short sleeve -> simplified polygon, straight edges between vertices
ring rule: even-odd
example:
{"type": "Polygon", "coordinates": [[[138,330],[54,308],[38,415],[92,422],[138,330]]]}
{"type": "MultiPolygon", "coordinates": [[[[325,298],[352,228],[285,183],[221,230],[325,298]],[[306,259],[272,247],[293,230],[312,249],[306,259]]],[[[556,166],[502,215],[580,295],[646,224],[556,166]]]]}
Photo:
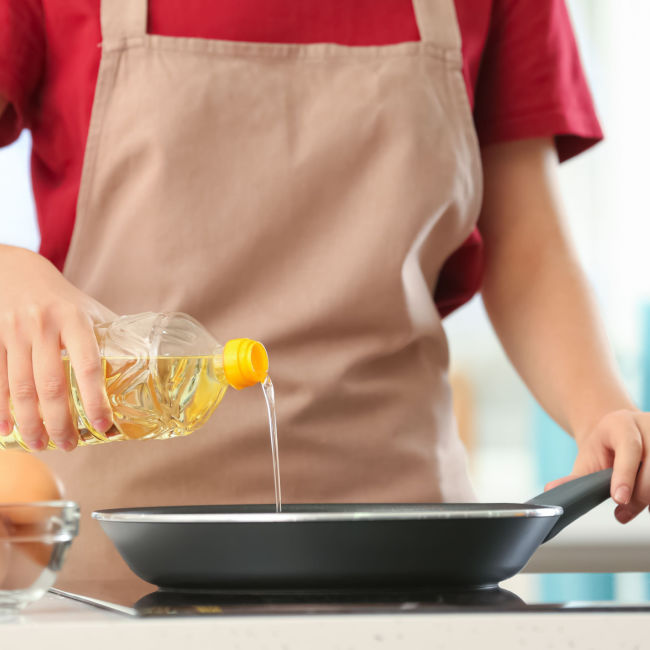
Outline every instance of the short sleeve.
{"type": "Polygon", "coordinates": [[[34,95],[42,75],[44,60],[45,41],[41,0],[0,0],[0,93],[10,104],[0,118],[0,146],[7,145],[17,138],[23,128],[28,125],[34,95]]]}
{"type": "Polygon", "coordinates": [[[476,88],[475,121],[480,143],[484,145],[502,141],[554,136],[560,160],[565,160],[581,152],[602,139],[602,133],[582,66],[571,23],[564,0],[495,0],[489,34],[484,51],[476,88]]]}

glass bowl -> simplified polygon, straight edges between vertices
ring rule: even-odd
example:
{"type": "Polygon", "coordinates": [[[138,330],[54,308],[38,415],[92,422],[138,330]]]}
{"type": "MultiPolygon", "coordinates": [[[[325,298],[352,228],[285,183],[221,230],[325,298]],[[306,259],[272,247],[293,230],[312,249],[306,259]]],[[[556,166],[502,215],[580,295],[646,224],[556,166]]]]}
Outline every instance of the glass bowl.
{"type": "Polygon", "coordinates": [[[54,583],[57,575],[63,564],[67,550],[79,529],[79,506],[71,501],[48,501],[22,504],[0,504],[0,616],[10,615],[42,597],[54,583]]]}

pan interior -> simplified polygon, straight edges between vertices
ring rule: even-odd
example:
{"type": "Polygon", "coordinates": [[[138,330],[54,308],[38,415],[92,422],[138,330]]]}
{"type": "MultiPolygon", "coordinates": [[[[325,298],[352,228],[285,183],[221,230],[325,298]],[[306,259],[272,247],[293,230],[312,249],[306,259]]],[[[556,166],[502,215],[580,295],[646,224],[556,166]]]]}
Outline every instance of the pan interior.
{"type": "Polygon", "coordinates": [[[345,520],[444,519],[539,517],[557,517],[564,511],[558,506],[541,506],[529,504],[497,503],[446,503],[442,504],[416,503],[345,503],[325,504],[283,504],[282,512],[277,513],[273,504],[183,506],[113,509],[94,512],[93,517],[101,521],[146,522],[166,523],[179,522],[272,522],[334,521],[345,520]]]}

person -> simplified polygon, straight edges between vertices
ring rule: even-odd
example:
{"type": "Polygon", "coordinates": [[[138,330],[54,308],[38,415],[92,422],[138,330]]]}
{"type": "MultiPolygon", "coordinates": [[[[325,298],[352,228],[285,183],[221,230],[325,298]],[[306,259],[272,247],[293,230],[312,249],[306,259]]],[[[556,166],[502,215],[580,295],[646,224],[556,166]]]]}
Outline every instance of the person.
{"type": "MultiPolygon", "coordinates": [[[[646,462],[650,417],[635,406],[619,377],[590,291],[567,234],[556,182],[556,165],[602,138],[562,0],[356,0],[246,1],[168,0],[0,0],[0,139],[6,145],[26,126],[33,135],[32,176],[42,240],[39,254],[6,245],[0,246],[0,429],[6,434],[15,421],[29,447],[40,451],[50,439],[62,450],[72,450],[78,441],[66,401],[61,349],[68,350],[89,418],[100,432],[112,424],[92,324],[126,312],[179,311],[190,313],[220,337],[249,336],[267,344],[277,394],[282,482],[286,502],[472,500],[463,447],[455,432],[447,374],[448,352],[441,318],[480,290],[492,323],[510,359],[541,405],[577,440],[576,475],[614,465],[611,489],[619,521],[628,521],[650,503],[650,476],[646,462]]],[[[185,439],[44,453],[84,512],[107,507],[272,501],[272,476],[261,395],[244,390],[226,398],[205,430],[185,439]]],[[[69,579],[118,575],[118,556],[89,519],[66,567],[69,579]]]]}

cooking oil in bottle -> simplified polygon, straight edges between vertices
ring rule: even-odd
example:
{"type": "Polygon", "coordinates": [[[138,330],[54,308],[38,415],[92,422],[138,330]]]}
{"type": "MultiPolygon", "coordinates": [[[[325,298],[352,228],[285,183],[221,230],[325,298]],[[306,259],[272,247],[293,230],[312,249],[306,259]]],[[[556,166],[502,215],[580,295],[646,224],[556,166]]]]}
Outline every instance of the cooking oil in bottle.
{"type": "MultiPolygon", "coordinates": [[[[113,414],[113,425],[105,434],[95,430],[86,415],[76,377],[68,356],[64,353],[63,361],[69,384],[69,400],[74,423],[79,432],[79,447],[126,440],[164,439],[189,435],[205,424],[221,401],[229,386],[239,389],[261,383],[267,405],[277,511],[281,509],[281,498],[275,405],[272,383],[268,375],[268,357],[262,344],[248,339],[233,339],[222,346],[195,320],[184,314],[161,314],[147,313],[124,317],[96,327],[108,398],[113,414]]],[[[0,437],[0,449],[28,449],[15,426],[13,431],[8,437],[0,437]]],[[[55,449],[51,441],[47,449],[55,449]]]]}
{"type": "Polygon", "coordinates": [[[224,373],[222,355],[201,356],[142,358],[102,358],[107,396],[113,412],[113,425],[109,431],[103,434],[96,432],[86,417],[79,389],[73,372],[69,369],[70,393],[74,413],[78,414],[77,426],[80,434],[80,445],[94,444],[111,440],[162,439],[188,435],[205,424],[221,401],[229,384],[224,373]]]}

